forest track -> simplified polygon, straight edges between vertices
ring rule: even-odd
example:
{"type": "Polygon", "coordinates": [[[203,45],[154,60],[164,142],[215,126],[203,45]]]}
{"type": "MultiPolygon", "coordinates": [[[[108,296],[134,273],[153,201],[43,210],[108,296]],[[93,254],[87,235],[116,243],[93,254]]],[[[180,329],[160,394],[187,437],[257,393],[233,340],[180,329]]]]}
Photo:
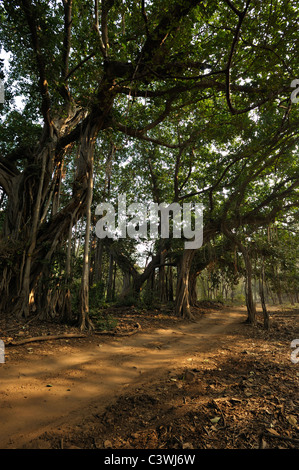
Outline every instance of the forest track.
{"type": "Polygon", "coordinates": [[[42,355],[32,344],[31,354],[15,361],[9,357],[6,363],[0,365],[0,423],[0,449],[13,449],[20,448],[46,431],[58,429],[65,424],[77,423],[93,412],[101,413],[110,404],[126,391],[138,387],[146,390],[147,385],[163,378],[167,372],[183,367],[192,361],[192,357],[199,357],[202,353],[216,351],[227,342],[234,327],[240,327],[246,318],[245,308],[226,308],[218,311],[209,311],[194,322],[185,322],[157,329],[148,329],[130,337],[110,338],[102,343],[102,338],[97,338],[96,342],[79,342],[72,348],[62,340],[60,347],[56,345],[50,350],[44,343],[42,355]]]}

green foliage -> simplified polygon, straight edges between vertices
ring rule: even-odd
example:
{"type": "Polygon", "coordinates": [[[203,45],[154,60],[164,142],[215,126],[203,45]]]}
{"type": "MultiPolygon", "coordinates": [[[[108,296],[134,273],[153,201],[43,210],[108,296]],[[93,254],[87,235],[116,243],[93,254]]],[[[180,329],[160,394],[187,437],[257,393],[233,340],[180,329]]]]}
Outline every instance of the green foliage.
{"type": "Polygon", "coordinates": [[[101,331],[107,331],[115,329],[118,323],[117,319],[116,319],[111,315],[103,313],[103,311],[99,309],[92,309],[94,308],[90,309],[90,317],[96,329],[101,331]]]}
{"type": "MultiPolygon", "coordinates": [[[[224,223],[231,227],[254,252],[248,236],[252,237],[263,252],[266,274],[273,288],[296,289],[298,281],[295,258],[297,239],[284,234],[281,242],[266,243],[258,239],[257,228],[292,214],[297,221],[299,172],[298,147],[299,106],[290,104],[291,80],[299,76],[297,52],[298,10],[296,3],[289,0],[250,2],[241,23],[235,9],[244,10],[245,2],[235,0],[233,9],[229,2],[179,0],[142,2],[134,0],[99,2],[100,35],[96,32],[94,2],[80,0],[73,2],[70,30],[66,28],[63,3],[31,0],[11,2],[4,0],[0,6],[0,47],[10,54],[8,71],[5,75],[6,101],[1,110],[0,145],[0,182],[10,194],[5,196],[0,218],[0,228],[4,227],[4,215],[22,220],[22,229],[17,235],[25,247],[32,222],[36,198],[31,179],[38,183],[41,151],[39,145],[48,111],[53,124],[53,140],[58,139],[48,156],[40,217],[46,209],[45,221],[39,226],[38,261],[51,271],[49,277],[54,283],[64,277],[67,230],[63,231],[49,264],[42,259],[50,250],[57,231],[50,231],[52,239],[44,241],[51,223],[63,224],[70,201],[73,215],[84,200],[84,187],[89,167],[81,150],[81,139],[85,129],[100,123],[94,153],[93,229],[96,222],[94,215],[97,204],[108,201],[116,205],[118,194],[127,193],[127,205],[133,202],[201,202],[204,206],[204,224],[207,229],[206,242],[220,234],[224,223]],[[59,207],[53,211],[53,194],[57,194],[60,189],[59,207]],[[16,109],[16,96],[22,96],[24,103],[22,111],[16,109]],[[83,165],[87,168],[80,181],[75,180],[83,165]],[[78,208],[72,199],[79,187],[78,208]],[[62,175],[59,185],[55,179],[60,170],[62,175]],[[107,28],[107,44],[103,43],[105,35],[105,20],[107,28]],[[70,94],[71,102],[65,100],[66,92],[70,94]],[[73,128],[70,124],[73,118],[78,124],[73,128]],[[239,21],[240,30],[237,38],[236,33],[239,21]],[[105,17],[105,5],[110,7],[105,17]],[[23,186],[16,185],[19,177],[23,186]],[[70,102],[73,108],[68,116],[70,102]]],[[[217,263],[209,278],[211,288],[218,289],[221,284],[235,286],[244,271],[242,260],[237,259],[237,273],[232,251],[219,252],[215,241],[217,263]]],[[[72,251],[72,289],[74,308],[78,305],[80,279],[82,267],[85,219],[81,218],[80,233],[72,234],[80,246],[72,251]]],[[[90,288],[90,308],[95,312],[104,302],[109,249],[108,243],[103,258],[103,280],[90,288]]],[[[137,267],[140,257],[137,242],[130,240],[118,240],[116,249],[130,265],[137,267]]],[[[183,248],[181,241],[172,240],[168,248],[173,259],[178,262],[183,248]]],[[[205,269],[205,253],[202,249],[195,263],[198,268],[205,269]]],[[[144,291],[141,299],[147,305],[154,301],[149,292],[144,291]]],[[[257,255],[256,276],[260,273],[261,251],[257,255]]],[[[119,301],[131,305],[137,300],[128,297],[119,301]]],[[[12,252],[10,263],[17,259],[12,252]]],[[[0,77],[4,76],[2,61],[0,77]]]]}
{"type": "Polygon", "coordinates": [[[135,297],[135,296],[128,294],[130,295],[122,296],[118,297],[115,303],[115,306],[118,307],[129,307],[139,305],[140,300],[135,297]]]}
{"type": "Polygon", "coordinates": [[[90,309],[95,310],[96,310],[104,306],[105,302],[105,286],[104,282],[101,281],[97,283],[91,286],[90,285],[89,294],[89,303],[90,309]]]}

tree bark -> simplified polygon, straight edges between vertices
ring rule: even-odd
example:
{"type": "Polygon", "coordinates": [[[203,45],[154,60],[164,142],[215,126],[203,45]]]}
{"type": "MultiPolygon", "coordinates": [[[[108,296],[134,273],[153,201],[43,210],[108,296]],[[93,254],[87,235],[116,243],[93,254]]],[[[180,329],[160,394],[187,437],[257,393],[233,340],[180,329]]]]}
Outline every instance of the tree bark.
{"type": "MultiPolygon", "coordinates": [[[[8,261],[1,259],[3,275],[0,286],[0,296],[8,311],[13,312],[20,316],[29,316],[29,293],[34,295],[39,283],[42,279],[46,264],[50,265],[57,250],[68,236],[71,215],[76,214],[73,218],[74,225],[84,214],[86,209],[90,167],[92,163],[94,142],[99,132],[108,126],[109,116],[115,95],[112,89],[112,81],[103,79],[99,87],[96,103],[93,107],[88,116],[84,117],[83,111],[74,110],[73,117],[69,115],[54,122],[50,121],[45,127],[39,143],[28,157],[29,162],[22,174],[9,165],[9,159],[5,159],[5,165],[1,163],[0,179],[7,191],[8,201],[5,217],[2,241],[7,241],[10,247],[10,257],[8,261]],[[61,168],[66,153],[76,142],[79,143],[80,153],[76,163],[77,167],[73,185],[73,192],[67,204],[62,208],[58,209],[57,200],[53,202],[53,196],[57,180],[57,169],[61,168]],[[51,202],[53,206],[51,211],[51,202]]],[[[47,311],[47,306],[40,305],[41,309],[47,311]]],[[[47,302],[48,296],[44,295],[42,300],[47,302]]],[[[82,292],[82,298],[86,296],[87,292],[82,292]]]]}
{"type": "Polygon", "coordinates": [[[193,319],[193,316],[191,312],[189,300],[189,275],[193,258],[196,250],[184,250],[181,260],[178,276],[177,286],[176,291],[175,310],[175,314],[184,318],[189,319],[193,319]]]}
{"type": "Polygon", "coordinates": [[[166,288],[166,284],[165,265],[164,267],[166,253],[164,252],[161,253],[160,262],[161,266],[159,266],[159,297],[161,302],[163,303],[167,301],[166,288]]]}
{"type": "Polygon", "coordinates": [[[113,288],[113,273],[114,259],[112,253],[110,253],[109,262],[108,276],[107,285],[107,289],[106,298],[107,302],[111,302],[113,298],[112,296],[113,288]]]}
{"type": "Polygon", "coordinates": [[[29,240],[29,247],[25,255],[26,257],[24,272],[23,277],[20,281],[21,285],[20,288],[18,301],[15,307],[15,311],[18,318],[24,317],[27,318],[29,314],[29,295],[31,290],[30,281],[31,267],[32,259],[34,252],[36,246],[40,211],[41,211],[42,195],[44,181],[46,168],[46,155],[47,151],[42,153],[41,159],[42,161],[41,171],[41,175],[38,189],[37,194],[36,202],[33,214],[32,224],[30,236],[29,240]]]}
{"type": "Polygon", "coordinates": [[[197,288],[196,290],[197,284],[197,275],[199,275],[195,272],[191,273],[190,272],[189,281],[189,302],[191,306],[195,306],[197,301],[197,288]]]}
{"type": "Polygon", "coordinates": [[[89,269],[90,265],[89,260],[90,240],[91,222],[91,206],[93,194],[93,168],[94,148],[95,138],[97,133],[94,129],[90,129],[90,133],[87,134],[81,144],[80,153],[86,162],[87,172],[86,177],[87,181],[86,202],[86,226],[83,261],[82,276],[79,305],[79,325],[81,330],[89,329],[90,330],[94,328],[89,316],[89,269]]]}
{"type": "Polygon", "coordinates": [[[123,281],[122,292],[121,296],[123,296],[123,294],[131,290],[132,286],[131,285],[131,277],[129,272],[125,271],[123,274],[123,281]]]}
{"type": "Polygon", "coordinates": [[[245,265],[245,292],[247,311],[248,315],[247,322],[251,324],[255,324],[256,320],[256,307],[253,299],[252,284],[252,266],[248,250],[235,234],[228,229],[224,223],[222,223],[222,230],[225,236],[236,244],[242,253],[245,265]]]}
{"type": "Polygon", "coordinates": [[[265,291],[264,287],[265,283],[264,262],[264,259],[262,259],[262,263],[261,274],[259,282],[259,291],[261,302],[263,314],[264,322],[264,328],[268,330],[269,330],[270,326],[270,320],[269,313],[266,306],[265,297],[265,291]]]}
{"type": "Polygon", "coordinates": [[[168,300],[171,302],[173,302],[174,298],[173,279],[173,270],[172,266],[169,266],[168,269],[168,300]]]}
{"type": "Polygon", "coordinates": [[[66,259],[65,276],[65,289],[63,293],[62,310],[62,314],[61,321],[66,323],[70,322],[72,317],[71,300],[70,282],[71,280],[71,258],[72,238],[73,218],[71,218],[69,230],[66,259]]]}
{"type": "Polygon", "coordinates": [[[252,267],[251,263],[250,256],[247,249],[242,245],[242,249],[240,243],[240,248],[242,252],[244,259],[246,272],[245,279],[245,285],[246,303],[247,307],[248,317],[247,321],[251,324],[255,324],[256,320],[256,308],[253,297],[252,286],[252,267]]]}

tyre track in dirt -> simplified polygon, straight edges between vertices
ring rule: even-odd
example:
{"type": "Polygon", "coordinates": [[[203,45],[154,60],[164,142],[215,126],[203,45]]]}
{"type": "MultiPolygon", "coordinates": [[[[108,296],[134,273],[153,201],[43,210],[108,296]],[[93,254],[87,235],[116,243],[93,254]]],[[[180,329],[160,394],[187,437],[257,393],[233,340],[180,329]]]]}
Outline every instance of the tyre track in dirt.
{"type": "Polygon", "coordinates": [[[170,328],[151,329],[130,337],[114,338],[100,345],[80,345],[67,354],[61,354],[59,347],[53,355],[29,356],[28,360],[15,363],[9,362],[0,365],[0,449],[20,448],[27,442],[52,429],[56,429],[64,425],[79,422],[94,411],[100,413],[123,393],[128,393],[131,388],[144,387],[155,380],[161,380],[169,370],[184,366],[191,357],[204,352],[216,350],[231,332],[234,326],[245,320],[244,308],[210,311],[195,322],[176,325],[170,328]]]}

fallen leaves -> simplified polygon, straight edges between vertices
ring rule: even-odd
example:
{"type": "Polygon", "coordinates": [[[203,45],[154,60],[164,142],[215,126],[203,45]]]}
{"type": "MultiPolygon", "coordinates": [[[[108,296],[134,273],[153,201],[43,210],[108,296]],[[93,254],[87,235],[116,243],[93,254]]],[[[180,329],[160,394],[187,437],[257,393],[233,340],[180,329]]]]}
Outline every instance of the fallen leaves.
{"type": "Polygon", "coordinates": [[[290,426],[292,426],[296,427],[297,425],[297,418],[293,415],[290,415],[286,416],[287,421],[292,425],[290,426]]]}

